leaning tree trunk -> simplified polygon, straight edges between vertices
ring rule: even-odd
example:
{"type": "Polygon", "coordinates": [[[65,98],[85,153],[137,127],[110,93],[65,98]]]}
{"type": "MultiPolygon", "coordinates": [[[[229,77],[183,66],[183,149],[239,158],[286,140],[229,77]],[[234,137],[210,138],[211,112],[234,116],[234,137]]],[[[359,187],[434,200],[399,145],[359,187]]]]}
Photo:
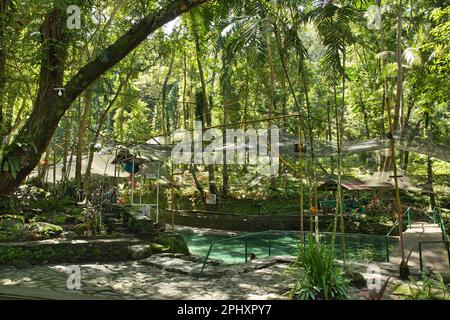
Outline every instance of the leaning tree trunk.
{"type": "Polygon", "coordinates": [[[113,44],[100,52],[103,54],[80,69],[78,73],[65,85],[65,93],[61,98],[53,88],[62,86],[64,72],[63,68],[67,51],[67,40],[63,32],[65,25],[62,10],[56,9],[46,16],[43,29],[44,41],[42,45],[42,62],[38,96],[33,109],[27,121],[15,139],[11,149],[5,154],[5,158],[14,158],[21,162],[21,167],[16,174],[0,170],[0,194],[7,194],[13,192],[35,167],[50,141],[63,115],[77,97],[99,77],[123,59],[152,33],[163,25],[195,7],[207,2],[209,0],[192,0],[188,2],[184,0],[173,0],[156,12],[151,13],[143,18],[113,44]],[[52,38],[56,41],[49,42],[48,38],[52,38]]]}

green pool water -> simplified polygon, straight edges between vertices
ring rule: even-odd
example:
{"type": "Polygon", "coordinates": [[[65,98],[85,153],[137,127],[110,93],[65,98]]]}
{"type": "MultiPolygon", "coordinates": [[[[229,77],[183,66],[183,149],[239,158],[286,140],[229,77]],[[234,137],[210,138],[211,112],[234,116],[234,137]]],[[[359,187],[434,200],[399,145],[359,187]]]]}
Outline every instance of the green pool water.
{"type": "MultiPolygon", "coordinates": [[[[219,242],[214,244],[210,254],[209,259],[220,260],[224,263],[232,264],[245,262],[245,242],[247,242],[247,255],[254,253],[257,258],[279,255],[296,255],[298,249],[299,239],[299,233],[278,234],[272,233],[269,240],[269,234],[261,233],[249,234],[243,237],[235,239],[234,237],[224,235],[198,234],[190,232],[183,232],[183,235],[192,254],[205,257],[212,242],[229,238],[230,240],[219,242]],[[270,244],[270,255],[269,252],[269,242],[270,244]]],[[[377,236],[361,234],[349,234],[345,235],[346,256],[349,259],[375,261],[386,261],[387,257],[386,238],[383,236],[377,236]]],[[[341,239],[337,236],[335,245],[336,253],[338,258],[342,256],[341,239]]],[[[332,234],[321,234],[321,241],[324,243],[331,243],[332,234]]],[[[391,253],[396,243],[395,239],[388,239],[388,244],[389,250],[391,253]]]]}

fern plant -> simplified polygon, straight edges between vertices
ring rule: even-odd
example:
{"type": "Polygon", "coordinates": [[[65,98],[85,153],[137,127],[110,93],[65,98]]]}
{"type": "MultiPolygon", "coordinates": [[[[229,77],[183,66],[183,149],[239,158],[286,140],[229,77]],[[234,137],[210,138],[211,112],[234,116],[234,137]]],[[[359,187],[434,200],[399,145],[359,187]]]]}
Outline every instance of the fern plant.
{"type": "Polygon", "coordinates": [[[0,171],[9,172],[10,172],[14,180],[15,179],[16,179],[17,174],[21,168],[21,163],[19,159],[15,157],[11,156],[6,156],[6,150],[1,148],[0,149],[0,171]]]}

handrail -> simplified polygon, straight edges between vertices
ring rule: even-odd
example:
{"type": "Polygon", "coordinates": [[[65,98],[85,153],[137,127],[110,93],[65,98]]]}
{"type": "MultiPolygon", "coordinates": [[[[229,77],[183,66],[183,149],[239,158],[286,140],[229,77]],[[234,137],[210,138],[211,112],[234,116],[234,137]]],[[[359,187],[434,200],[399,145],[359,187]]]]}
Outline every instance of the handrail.
{"type": "Polygon", "coordinates": [[[422,244],[431,244],[442,243],[446,245],[447,249],[449,266],[450,268],[450,246],[449,241],[442,240],[444,241],[420,241],[419,244],[419,254],[420,270],[422,273],[423,269],[423,261],[422,248],[422,244]]]}
{"type": "MultiPolygon", "coordinates": [[[[399,220],[397,219],[389,231],[385,236],[386,252],[386,259],[388,263],[390,258],[389,247],[389,240],[390,235],[395,229],[399,224],[399,220]]],[[[404,216],[406,212],[408,219],[408,226],[410,229],[412,224],[411,213],[411,209],[409,206],[402,214],[402,216],[404,216]]]]}
{"type": "MultiPolygon", "coordinates": [[[[271,257],[272,245],[272,234],[300,234],[300,231],[288,230],[267,230],[253,233],[249,233],[218,240],[213,241],[210,245],[207,254],[206,254],[200,271],[198,275],[199,279],[202,275],[206,266],[214,246],[218,243],[223,243],[223,242],[239,240],[244,240],[245,256],[245,262],[248,262],[248,238],[252,238],[256,235],[267,234],[268,246],[268,253],[271,257]]],[[[346,233],[343,237],[360,236],[362,235],[367,236],[367,234],[353,233],[346,233]]],[[[370,235],[370,237],[375,237],[388,239],[388,236],[378,235],[370,235]]],[[[319,235],[332,235],[332,232],[319,232],[319,235]]],[[[387,247],[388,252],[387,255],[389,258],[389,248],[387,247]]],[[[304,231],[303,234],[309,233],[309,231],[304,231]]],[[[336,236],[340,236],[340,234],[336,234],[336,236]]],[[[304,241],[306,237],[302,237],[304,241]]],[[[301,241],[301,238],[298,239],[301,241]]]]}
{"type": "MultiPolygon", "coordinates": [[[[246,234],[231,237],[223,239],[213,241],[210,246],[206,256],[205,256],[202,267],[199,274],[199,278],[203,273],[203,272],[208,260],[214,245],[218,243],[224,242],[232,240],[238,240],[242,238],[247,238],[251,236],[254,236],[258,234],[261,234],[269,232],[269,238],[271,230],[267,230],[269,231],[264,231],[246,234]]],[[[246,240],[245,244],[245,248],[247,252],[247,248],[248,244],[246,240]]],[[[247,255],[246,253],[245,262],[247,262],[247,255]]]]}
{"type": "MultiPolygon", "coordinates": [[[[408,216],[408,225],[410,229],[411,227],[411,208],[409,207],[403,212],[402,216],[404,216],[406,212],[408,216]]],[[[399,223],[398,219],[397,219],[392,227],[386,235],[388,238],[393,231],[398,225],[399,223]]]]}
{"type": "MultiPolygon", "coordinates": [[[[445,225],[442,214],[439,209],[440,208],[435,207],[433,210],[433,218],[432,216],[433,223],[436,223],[436,220],[441,230],[442,236],[442,241],[420,241],[419,244],[419,253],[420,267],[421,273],[423,270],[423,264],[422,245],[425,244],[442,243],[446,245],[447,249],[449,265],[450,267],[450,245],[448,235],[447,236],[445,225]]],[[[428,214],[427,216],[431,218],[428,214]]]]}
{"type": "Polygon", "coordinates": [[[446,227],[443,219],[442,214],[438,208],[436,206],[433,211],[434,212],[433,216],[435,220],[438,219],[438,222],[437,222],[441,229],[442,237],[442,241],[448,241],[448,236],[446,232],[446,227]]]}

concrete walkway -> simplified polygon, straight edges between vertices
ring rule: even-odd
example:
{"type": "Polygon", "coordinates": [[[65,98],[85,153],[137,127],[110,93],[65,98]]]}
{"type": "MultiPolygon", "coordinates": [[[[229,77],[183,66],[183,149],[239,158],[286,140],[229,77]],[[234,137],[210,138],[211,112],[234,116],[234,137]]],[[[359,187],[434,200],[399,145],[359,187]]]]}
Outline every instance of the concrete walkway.
{"type": "MultiPolygon", "coordinates": [[[[414,268],[420,268],[419,242],[430,241],[442,241],[442,233],[439,225],[425,222],[414,222],[411,227],[406,230],[403,234],[404,238],[405,258],[408,262],[408,266],[414,268]]],[[[431,269],[437,271],[449,271],[449,260],[447,248],[443,243],[430,244],[426,243],[422,245],[423,270],[431,269]]],[[[394,250],[390,256],[390,262],[396,265],[399,265],[401,261],[401,255],[400,244],[394,250]]]]}
{"type": "Polygon", "coordinates": [[[69,274],[69,264],[33,266],[29,268],[19,269],[12,267],[0,267],[0,299],[18,299],[22,298],[43,299],[146,299],[213,299],[211,300],[286,299],[284,293],[288,290],[289,284],[284,276],[284,271],[288,264],[272,261],[259,269],[255,268],[244,273],[243,266],[225,268],[217,265],[218,272],[213,278],[198,278],[189,274],[198,269],[198,262],[194,261],[184,260],[184,269],[179,262],[180,258],[165,259],[166,257],[147,259],[136,261],[113,262],[102,264],[80,264],[81,278],[81,288],[77,290],[67,290],[67,282],[69,274]]]}

